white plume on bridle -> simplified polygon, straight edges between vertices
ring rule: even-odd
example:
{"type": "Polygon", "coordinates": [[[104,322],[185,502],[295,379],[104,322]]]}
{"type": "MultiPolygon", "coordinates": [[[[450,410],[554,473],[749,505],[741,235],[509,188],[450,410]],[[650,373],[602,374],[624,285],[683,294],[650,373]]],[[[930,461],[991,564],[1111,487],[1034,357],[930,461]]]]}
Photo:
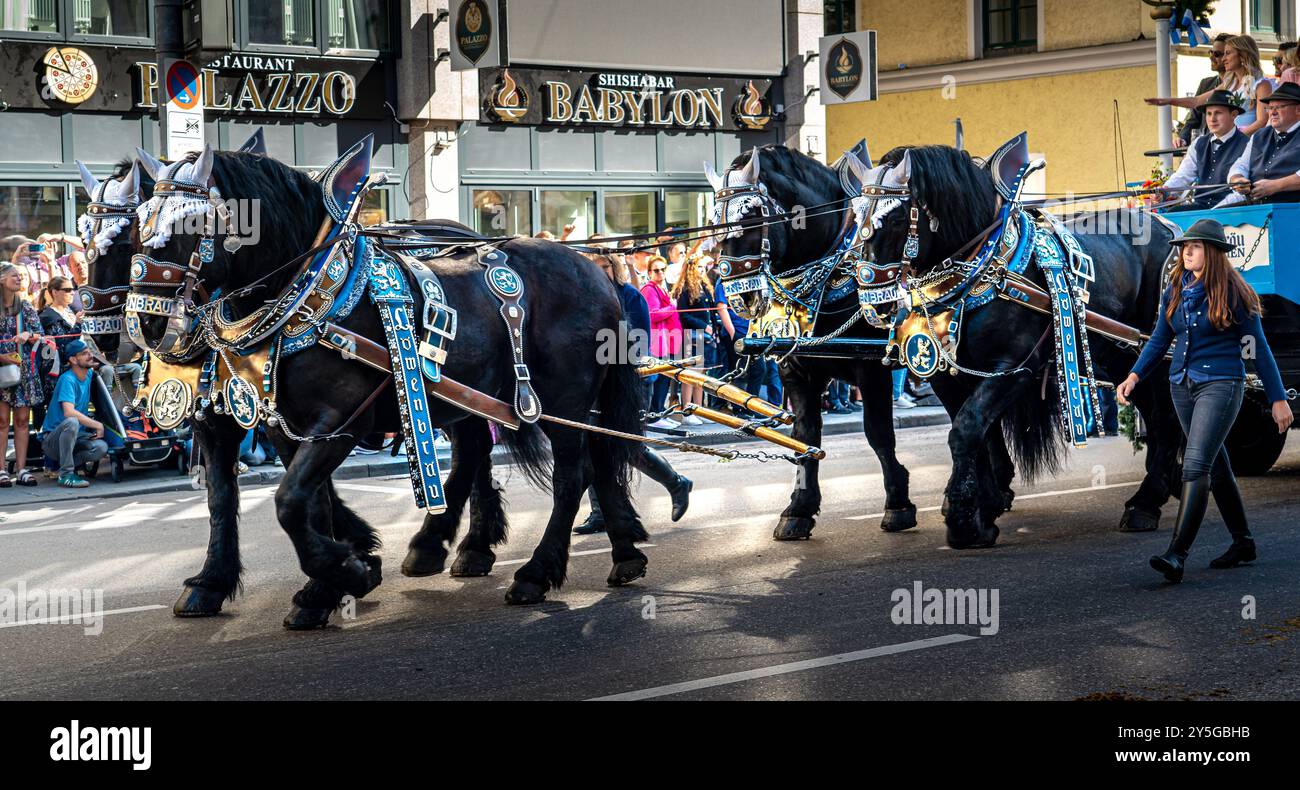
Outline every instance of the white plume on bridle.
{"type": "Polygon", "coordinates": [[[155,249],[163,247],[168,243],[179,224],[190,217],[209,212],[213,200],[220,201],[220,194],[215,186],[207,187],[212,165],[212,150],[206,146],[204,151],[194,162],[184,161],[165,164],[137,148],[141,164],[158,181],[167,180],[207,188],[209,197],[202,197],[185,192],[175,192],[162,196],[156,194],[137,208],[137,215],[143,229],[149,217],[156,212],[158,216],[150,236],[141,240],[142,246],[155,249]]]}
{"type": "MultiPolygon", "coordinates": [[[[847,154],[851,168],[863,186],[900,187],[907,187],[910,180],[910,154],[905,154],[903,159],[897,166],[879,165],[869,169],[850,152],[847,154]]],[[[881,198],[863,195],[851,199],[851,206],[859,227],[869,227],[873,230],[878,229],[885,216],[903,204],[903,200],[899,198],[881,198]]]]}
{"type": "MultiPolygon", "coordinates": [[[[125,207],[140,203],[139,184],[139,172],[135,166],[121,179],[110,178],[100,183],[81,162],[77,161],[84,187],[91,201],[105,205],[125,207]]],[[[111,217],[99,219],[87,213],[79,216],[77,222],[78,232],[87,247],[93,247],[98,255],[104,255],[115,239],[131,222],[128,217],[111,217]],[[96,231],[96,222],[100,225],[96,231]]]]}
{"type": "MultiPolygon", "coordinates": [[[[710,221],[714,225],[737,222],[750,215],[751,211],[758,210],[766,203],[774,214],[783,214],[784,210],[778,202],[768,194],[766,186],[759,181],[759,155],[756,148],[744,168],[729,170],[720,177],[710,162],[705,162],[705,175],[716,193],[723,189],[757,186],[758,192],[714,203],[710,221]]],[[[733,226],[717,239],[722,240],[742,237],[745,227],[733,226]]]]}

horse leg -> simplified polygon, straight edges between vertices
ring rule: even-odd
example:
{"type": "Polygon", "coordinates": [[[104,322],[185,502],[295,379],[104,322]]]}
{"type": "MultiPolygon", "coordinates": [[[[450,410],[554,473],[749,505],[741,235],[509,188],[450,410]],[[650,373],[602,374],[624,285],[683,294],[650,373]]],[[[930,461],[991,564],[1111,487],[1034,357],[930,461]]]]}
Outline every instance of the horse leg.
{"type": "Polygon", "coordinates": [[[235,470],[240,442],[244,432],[232,419],[210,416],[204,420],[193,420],[193,436],[205,459],[210,531],[208,550],[204,564],[199,573],[185,580],[183,590],[173,606],[174,615],[180,617],[198,617],[218,614],[225,600],[233,598],[239,588],[242,569],[239,552],[238,520],[239,512],[239,489],[235,470]]]}
{"type": "MultiPolygon", "coordinates": [[[[321,585],[310,585],[294,597],[295,607],[301,609],[320,609],[323,601],[304,594],[310,591],[320,593],[322,598],[341,592],[360,598],[373,589],[371,567],[351,544],[322,533],[320,519],[328,517],[329,509],[324,506],[325,481],[347,456],[353,446],[351,442],[339,440],[305,443],[298,448],[275,495],[277,518],[293,544],[303,572],[321,585]]],[[[290,620],[295,615],[292,610],[285,627],[292,627],[290,620]]]]}
{"type": "Polygon", "coordinates": [[[554,464],[551,484],[553,500],[553,508],[542,539],[529,561],[517,570],[505,597],[508,604],[530,604],[543,602],[547,590],[561,588],[566,576],[570,535],[584,489],[583,457],[586,439],[579,429],[547,425],[546,433],[550,439],[554,464]]]}
{"type": "Polygon", "coordinates": [[[1164,384],[1163,378],[1153,377],[1153,381],[1140,384],[1134,391],[1131,399],[1148,426],[1144,479],[1136,492],[1127,500],[1118,528],[1121,532],[1141,532],[1152,531],[1158,528],[1161,509],[1174,489],[1170,482],[1180,480],[1178,453],[1182,440],[1182,431],[1173,408],[1168,386],[1164,384]]]}
{"type": "MultiPolygon", "coordinates": [[[[792,429],[792,438],[810,445],[819,446],[822,438],[821,396],[828,379],[824,376],[811,374],[802,366],[797,363],[786,366],[783,372],[784,391],[795,417],[792,429]]],[[[815,517],[820,509],[821,495],[818,481],[819,463],[816,459],[806,458],[799,462],[795,488],[791,495],[790,502],[781,515],[772,537],[778,541],[807,539],[815,525],[815,517]]],[[[867,411],[864,394],[864,416],[867,411]]]]}
{"type": "Polygon", "coordinates": [[[634,544],[638,541],[647,541],[649,537],[632,503],[626,480],[619,480],[611,462],[607,461],[611,439],[599,434],[593,434],[587,438],[589,462],[588,470],[591,475],[592,487],[605,519],[606,533],[611,544],[613,565],[607,580],[608,586],[623,586],[646,574],[647,558],[634,544]]]}
{"type": "Polygon", "coordinates": [[[465,502],[470,497],[472,484],[479,453],[462,429],[463,422],[444,428],[451,442],[451,470],[444,486],[447,509],[440,514],[425,514],[421,528],[409,541],[407,554],[401,566],[402,574],[409,577],[421,577],[440,574],[444,569],[448,551],[446,547],[454,538],[461,519],[465,502]]]}
{"type": "Polygon", "coordinates": [[[958,411],[949,434],[949,445],[952,457],[953,468],[947,489],[948,511],[946,518],[948,544],[956,549],[992,547],[999,533],[997,526],[987,520],[987,508],[981,508],[981,489],[978,470],[980,457],[986,453],[984,445],[989,431],[998,428],[1000,415],[1015,399],[1026,395],[1033,380],[1028,377],[985,379],[958,411]]]}
{"type": "Polygon", "coordinates": [[[992,496],[999,501],[1002,512],[1011,511],[1015,493],[1011,486],[1015,476],[1015,468],[1007,447],[1001,423],[991,429],[988,435],[986,445],[992,485],[992,496]]]}
{"type": "Polygon", "coordinates": [[[492,548],[506,542],[508,530],[508,520],[504,509],[505,503],[500,484],[492,475],[491,446],[490,441],[482,461],[478,468],[470,500],[470,527],[457,548],[457,557],[450,574],[457,577],[479,577],[489,575],[497,558],[492,548]]]}
{"type": "Polygon", "coordinates": [[[891,369],[874,361],[858,365],[857,382],[863,397],[863,426],[867,440],[876,454],[881,466],[886,497],[884,514],[880,526],[883,531],[896,533],[916,526],[916,507],[909,498],[909,472],[896,458],[896,439],[893,421],[893,382],[891,369]]]}

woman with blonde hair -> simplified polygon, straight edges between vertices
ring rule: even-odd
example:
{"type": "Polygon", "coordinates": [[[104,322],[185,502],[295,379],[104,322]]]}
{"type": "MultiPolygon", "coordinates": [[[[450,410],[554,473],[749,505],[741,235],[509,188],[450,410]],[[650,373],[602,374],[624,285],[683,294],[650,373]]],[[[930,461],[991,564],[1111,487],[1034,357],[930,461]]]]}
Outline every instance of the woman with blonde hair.
{"type": "Polygon", "coordinates": [[[1156,106],[1176,106],[1190,109],[1201,106],[1211,97],[1215,90],[1226,90],[1233,94],[1243,110],[1236,118],[1237,129],[1248,136],[1267,125],[1267,113],[1257,112],[1260,100],[1272,95],[1275,83],[1263,73],[1258,45],[1252,37],[1244,35],[1230,37],[1225,43],[1225,51],[1221,64],[1224,70],[1222,82],[1214,89],[1193,97],[1147,98],[1146,103],[1156,106]]]}
{"type": "Polygon", "coordinates": [[[1170,243],[1181,249],[1162,299],[1155,330],[1129,376],[1116,388],[1120,403],[1126,404],[1134,387],[1154,369],[1172,343],[1175,347],[1169,370],[1172,400],[1186,439],[1183,464],[1181,501],[1170,545],[1163,554],[1150,557],[1150,565],[1173,583],[1183,578],[1185,561],[1198,532],[1211,493],[1233,541],[1228,550],[1209,564],[1213,568],[1226,568],[1256,559],[1256,549],[1224,442],[1242,404],[1245,386],[1243,344],[1253,346],[1256,372],[1262,381],[1278,431],[1283,434],[1294,421],[1280,373],[1262,330],[1260,298],[1228,260],[1228,253],[1235,249],[1218,221],[1203,218],[1170,243]]]}
{"type": "MultiPolygon", "coordinates": [[[[16,380],[12,385],[0,387],[0,461],[7,453],[8,431],[11,415],[13,423],[16,480],[19,485],[34,486],[38,482],[26,467],[31,407],[43,402],[43,391],[30,353],[32,342],[41,340],[40,322],[35,308],[22,297],[22,279],[19,265],[0,262],[0,369],[16,380]],[[15,367],[19,370],[15,376],[10,370],[15,367]]],[[[8,487],[13,484],[4,466],[0,462],[0,487],[8,487]]]]}
{"type": "MultiPolygon", "coordinates": [[[[713,305],[712,291],[705,275],[706,265],[703,259],[693,256],[682,267],[679,278],[672,288],[671,294],[676,304],[683,332],[683,357],[689,357],[704,354],[707,335],[712,333],[710,318],[713,305]]],[[[698,385],[682,383],[681,388],[681,404],[703,405],[703,389],[698,385]]],[[[697,426],[704,423],[701,419],[693,415],[687,415],[682,421],[684,425],[697,426]]]]}

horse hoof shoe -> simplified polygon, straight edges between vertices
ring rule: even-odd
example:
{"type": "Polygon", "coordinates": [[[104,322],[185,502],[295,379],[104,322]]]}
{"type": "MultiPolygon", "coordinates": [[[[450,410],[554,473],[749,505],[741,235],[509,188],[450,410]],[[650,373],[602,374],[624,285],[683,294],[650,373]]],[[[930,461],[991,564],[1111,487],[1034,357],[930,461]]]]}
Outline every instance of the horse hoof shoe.
{"type": "Polygon", "coordinates": [[[204,617],[216,615],[220,613],[224,597],[221,593],[206,588],[187,585],[173,606],[173,614],[178,617],[204,617]]]}
{"type": "Polygon", "coordinates": [[[408,577],[425,577],[441,574],[445,568],[445,561],[447,554],[445,550],[439,552],[415,548],[410,548],[401,568],[401,573],[408,577]]]}
{"type": "Polygon", "coordinates": [[[615,564],[607,580],[608,586],[615,587],[626,585],[646,575],[647,561],[644,557],[620,562],[615,564]]]}
{"type": "Polygon", "coordinates": [[[813,518],[803,517],[787,517],[782,520],[774,530],[773,537],[775,541],[787,541],[808,539],[815,524],[813,518]]]}
{"type": "Polygon", "coordinates": [[[326,627],[332,610],[327,608],[304,608],[294,604],[282,623],[286,630],[309,630],[326,627]]]}
{"type": "Polygon", "coordinates": [[[495,555],[469,550],[460,552],[451,569],[451,577],[478,577],[487,576],[491,571],[495,561],[495,555]]]}
{"type": "Polygon", "coordinates": [[[906,508],[894,509],[887,509],[880,524],[881,531],[890,532],[898,532],[915,527],[917,523],[915,505],[906,508]]]}
{"type": "Polygon", "coordinates": [[[531,605],[540,603],[545,600],[545,588],[532,582],[516,579],[511,585],[505,596],[506,603],[512,605],[531,605]]]}

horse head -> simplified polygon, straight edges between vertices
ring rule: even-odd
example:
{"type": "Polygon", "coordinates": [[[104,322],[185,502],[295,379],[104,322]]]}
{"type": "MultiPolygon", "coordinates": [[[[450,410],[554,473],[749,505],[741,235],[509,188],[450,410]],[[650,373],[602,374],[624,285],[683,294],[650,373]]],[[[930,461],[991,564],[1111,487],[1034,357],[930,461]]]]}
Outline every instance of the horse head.
{"type": "Polygon", "coordinates": [[[739,155],[722,175],[718,175],[710,163],[705,164],[706,174],[716,195],[711,224],[726,226],[719,239],[717,261],[731,307],[740,315],[751,319],[764,314],[770,305],[770,280],[829,253],[843,224],[845,207],[836,204],[846,196],[834,172],[812,158],[782,145],[770,144],[739,155]]]}
{"type": "Polygon", "coordinates": [[[81,161],[76,162],[89,200],[85,213],[79,216],[76,226],[85,245],[89,280],[79,288],[85,316],[83,323],[85,333],[91,335],[99,349],[109,359],[115,359],[120,343],[130,261],[134,251],[131,236],[138,206],[152,193],[153,181],[137,163],[127,159],[118,163],[109,178],[99,181],[81,161]]]}

